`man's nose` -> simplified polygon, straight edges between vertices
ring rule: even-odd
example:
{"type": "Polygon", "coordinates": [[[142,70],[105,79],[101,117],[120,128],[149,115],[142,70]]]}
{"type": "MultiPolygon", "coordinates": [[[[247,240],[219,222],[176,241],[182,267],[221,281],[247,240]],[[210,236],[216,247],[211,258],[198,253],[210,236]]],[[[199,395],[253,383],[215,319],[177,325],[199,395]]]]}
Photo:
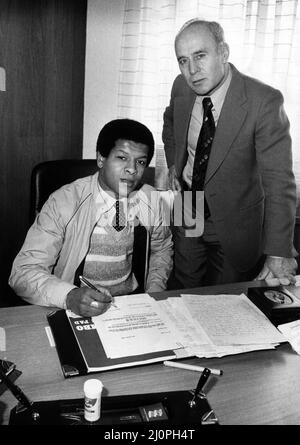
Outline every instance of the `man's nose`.
{"type": "Polygon", "coordinates": [[[127,165],[126,166],[126,172],[127,172],[132,175],[136,174],[137,170],[136,167],[136,163],[133,161],[128,161],[127,165]]]}
{"type": "Polygon", "coordinates": [[[199,72],[199,67],[196,62],[192,59],[189,62],[189,71],[191,75],[195,74],[198,70],[199,72]]]}

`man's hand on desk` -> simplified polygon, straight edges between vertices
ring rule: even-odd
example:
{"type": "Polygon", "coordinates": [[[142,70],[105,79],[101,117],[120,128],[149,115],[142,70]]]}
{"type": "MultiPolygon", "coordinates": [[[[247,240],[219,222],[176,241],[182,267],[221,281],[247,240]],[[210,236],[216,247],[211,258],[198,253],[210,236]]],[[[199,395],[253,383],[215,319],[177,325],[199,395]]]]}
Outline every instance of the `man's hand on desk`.
{"type": "Polygon", "coordinates": [[[256,280],[265,280],[267,281],[271,280],[270,285],[272,285],[272,281],[277,278],[280,284],[284,285],[295,284],[295,277],[297,269],[297,261],[293,258],[289,258],[273,256],[267,256],[262,270],[256,278],[256,280]]]}
{"type": "Polygon", "coordinates": [[[96,291],[87,287],[80,288],[75,288],[70,291],[67,296],[66,303],[67,309],[71,310],[74,313],[83,316],[95,316],[99,315],[107,310],[112,300],[112,297],[109,291],[105,288],[99,286],[99,291],[96,291]]]}

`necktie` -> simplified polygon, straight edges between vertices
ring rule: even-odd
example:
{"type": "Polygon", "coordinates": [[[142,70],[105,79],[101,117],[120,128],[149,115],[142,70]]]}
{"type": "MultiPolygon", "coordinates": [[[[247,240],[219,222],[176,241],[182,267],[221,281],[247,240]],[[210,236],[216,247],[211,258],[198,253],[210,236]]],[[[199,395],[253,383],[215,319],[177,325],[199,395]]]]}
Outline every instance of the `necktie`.
{"type": "Polygon", "coordinates": [[[115,218],[113,224],[113,226],[117,232],[123,230],[126,225],[126,220],[122,201],[116,200],[115,206],[116,210],[115,218]]]}
{"type": "Polygon", "coordinates": [[[212,109],[213,105],[209,97],[205,97],[202,102],[203,106],[203,121],[199,136],[195,153],[193,172],[192,185],[192,190],[203,190],[204,184],[205,175],[208,163],[211,147],[215,132],[215,125],[214,120],[211,109],[212,109]]]}

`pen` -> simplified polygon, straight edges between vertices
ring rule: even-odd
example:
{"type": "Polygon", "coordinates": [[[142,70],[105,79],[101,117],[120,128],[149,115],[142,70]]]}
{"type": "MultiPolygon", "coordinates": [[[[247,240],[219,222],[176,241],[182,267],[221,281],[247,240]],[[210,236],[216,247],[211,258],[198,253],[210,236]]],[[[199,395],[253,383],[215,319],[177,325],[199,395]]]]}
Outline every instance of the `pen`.
{"type": "Polygon", "coordinates": [[[211,373],[210,369],[206,368],[205,367],[201,375],[196,388],[192,399],[189,403],[190,407],[192,407],[194,406],[196,402],[195,401],[203,387],[207,381],[211,373]]]}
{"type": "MultiPolygon", "coordinates": [[[[168,366],[178,368],[185,369],[193,371],[203,372],[205,368],[199,366],[186,364],[180,363],[173,361],[165,361],[162,363],[166,366],[168,366]]],[[[218,375],[220,376],[223,375],[223,371],[222,370],[214,369],[210,369],[211,374],[218,375]]]]}
{"type": "MultiPolygon", "coordinates": [[[[87,279],[80,275],[79,277],[80,281],[88,287],[100,293],[99,289],[87,280],[87,279]]],[[[115,307],[116,308],[118,307],[112,302],[111,301],[111,305],[115,307]]]]}
{"type": "Polygon", "coordinates": [[[33,409],[33,404],[27,397],[19,387],[11,381],[5,373],[0,369],[0,377],[2,381],[22,405],[23,406],[31,411],[34,420],[37,420],[39,417],[39,413],[35,412],[33,409]]]}

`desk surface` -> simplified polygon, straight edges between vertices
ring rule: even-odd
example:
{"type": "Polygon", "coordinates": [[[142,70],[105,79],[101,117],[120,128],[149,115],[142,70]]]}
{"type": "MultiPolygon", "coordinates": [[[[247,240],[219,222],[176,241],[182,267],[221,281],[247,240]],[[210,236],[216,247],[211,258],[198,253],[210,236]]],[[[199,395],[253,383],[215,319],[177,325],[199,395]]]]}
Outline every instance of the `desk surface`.
{"type": "MultiPolygon", "coordinates": [[[[224,370],[224,375],[220,377],[212,376],[204,389],[221,425],[278,424],[300,425],[300,358],[288,344],[282,344],[274,350],[260,351],[220,358],[206,359],[193,358],[184,360],[187,362],[224,370]]],[[[32,401],[83,397],[83,382],[91,376],[75,377],[64,379],[55,347],[51,347],[44,327],[48,326],[46,315],[54,309],[36,306],[21,306],[0,309],[0,326],[6,329],[6,351],[0,351],[0,358],[14,362],[22,373],[16,382],[32,401]]],[[[111,396],[116,395],[190,389],[194,389],[200,376],[196,372],[166,367],[159,363],[103,372],[92,376],[100,378],[104,385],[103,395],[111,396]]],[[[193,289],[192,293],[206,294],[225,293],[241,293],[251,286],[263,285],[264,283],[251,282],[205,288],[193,289]]],[[[0,396],[0,424],[8,424],[10,411],[16,404],[16,400],[8,390],[0,396]]],[[[174,294],[173,290],[166,294],[174,294]]],[[[186,294],[192,290],[185,290],[186,294]]]]}

